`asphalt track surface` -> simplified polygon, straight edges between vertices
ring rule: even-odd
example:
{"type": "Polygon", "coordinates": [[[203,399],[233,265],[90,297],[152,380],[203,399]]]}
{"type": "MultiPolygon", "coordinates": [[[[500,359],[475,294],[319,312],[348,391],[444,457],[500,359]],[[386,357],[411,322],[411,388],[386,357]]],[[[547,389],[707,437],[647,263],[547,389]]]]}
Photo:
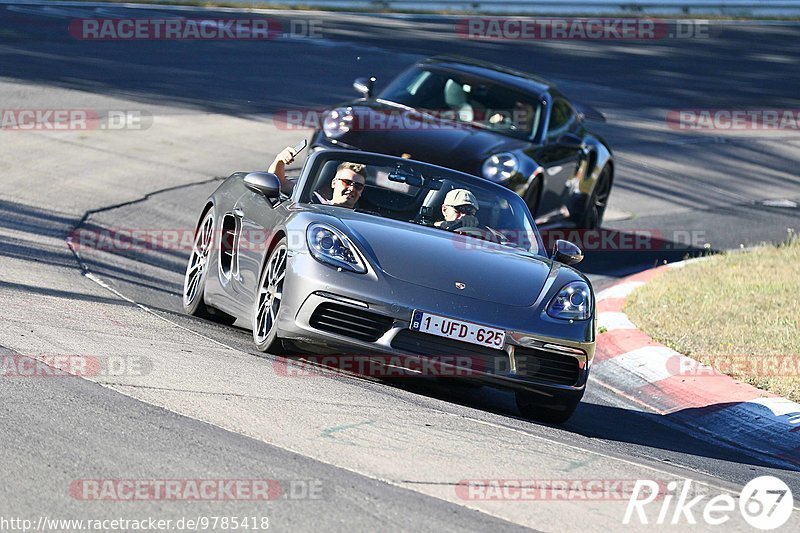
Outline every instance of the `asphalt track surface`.
{"type": "MultiPolygon", "coordinates": [[[[669,110],[708,108],[798,108],[800,28],[789,25],[714,25],[709,39],[668,39],[652,42],[479,42],[460,39],[450,22],[438,18],[272,13],[287,28],[290,20],[320,22],[324,38],[282,38],[267,42],[89,42],[71,38],[66,25],[76,17],[171,17],[175,13],[157,8],[0,6],[0,93],[4,109],[120,109],[145,111],[154,117],[148,130],[73,132],[1,132],[0,253],[1,345],[23,356],[58,353],[143,358],[148,371],[79,379],[2,379],[0,515],[4,517],[107,518],[268,515],[275,530],[445,530],[622,528],[625,501],[486,501],[463,499],[454,487],[463,479],[609,480],[690,478],[703,483],[709,494],[737,491],[755,475],[775,474],[800,495],[800,477],[795,470],[685,432],[665,415],[650,414],[603,384],[592,382],[577,414],[561,428],[520,420],[509,393],[436,382],[384,382],[345,376],[299,379],[280,375],[280,358],[255,355],[249,332],[182,316],[179,297],[186,250],[78,250],[81,265],[64,240],[74,228],[190,230],[206,196],[228,172],[263,168],[279,148],[309,133],[278,129],[270,116],[285,109],[325,106],[350,98],[353,77],[372,74],[384,81],[420,57],[437,53],[461,54],[530,70],[554,81],[572,98],[590,103],[607,114],[608,123],[595,126],[613,146],[619,163],[607,229],[619,231],[657,229],[664,241],[647,250],[588,253],[584,268],[600,288],[623,274],[704,251],[782,240],[788,228],[797,228],[798,209],[762,206],[761,200],[800,200],[796,132],[683,132],[668,128],[664,117],[669,110]],[[322,486],[321,498],[284,497],[266,504],[239,501],[189,502],[184,501],[86,502],[70,496],[68,486],[79,479],[266,479],[282,480],[285,487],[314,482],[322,486]],[[693,242],[676,242],[689,232],[693,242]]],[[[725,527],[747,530],[741,519],[725,527]]],[[[797,515],[783,529],[797,529],[797,515]]]]}

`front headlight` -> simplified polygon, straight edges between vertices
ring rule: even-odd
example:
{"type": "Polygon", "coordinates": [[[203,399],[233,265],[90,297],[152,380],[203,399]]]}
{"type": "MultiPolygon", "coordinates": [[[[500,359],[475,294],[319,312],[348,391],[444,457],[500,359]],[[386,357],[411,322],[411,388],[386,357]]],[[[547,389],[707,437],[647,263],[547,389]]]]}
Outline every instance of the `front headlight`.
{"type": "Polygon", "coordinates": [[[330,138],[336,138],[340,137],[349,131],[352,126],[353,118],[352,108],[348,107],[346,108],[337,108],[329,112],[323,122],[322,128],[325,135],[330,138]]]}
{"type": "Polygon", "coordinates": [[[564,286],[548,305],[546,310],[548,315],[554,318],[569,320],[585,320],[592,317],[592,298],[590,290],[587,284],[581,281],[574,281],[564,286]]]}
{"type": "Polygon", "coordinates": [[[501,182],[507,180],[517,172],[519,168],[519,161],[513,153],[507,152],[491,155],[482,165],[482,174],[485,178],[495,182],[501,182]]]}
{"type": "Polygon", "coordinates": [[[312,256],[319,261],[333,267],[358,273],[366,273],[367,270],[363,259],[353,243],[340,231],[330,226],[318,223],[310,224],[307,230],[307,243],[312,256]]]}

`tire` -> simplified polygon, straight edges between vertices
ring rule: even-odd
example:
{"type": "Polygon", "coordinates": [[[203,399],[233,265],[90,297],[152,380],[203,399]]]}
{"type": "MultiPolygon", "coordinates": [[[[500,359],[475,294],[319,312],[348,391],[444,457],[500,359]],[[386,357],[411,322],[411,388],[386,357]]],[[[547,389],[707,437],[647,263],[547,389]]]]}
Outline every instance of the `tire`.
{"type": "Polygon", "coordinates": [[[602,170],[590,197],[585,210],[581,218],[578,222],[579,227],[585,229],[598,229],[602,224],[608,201],[612,185],[610,168],[606,165],[602,170]]]}
{"type": "Polygon", "coordinates": [[[271,252],[266,262],[255,291],[253,310],[253,339],[257,349],[262,352],[282,351],[283,347],[278,334],[277,321],[280,309],[286,272],[287,254],[288,250],[285,236],[276,245],[271,252]]]}
{"type": "Polygon", "coordinates": [[[560,403],[549,403],[541,401],[541,396],[525,391],[515,391],[516,403],[521,415],[525,418],[552,424],[562,424],[568,421],[573,414],[579,403],[582,395],[575,399],[569,400],[564,400],[560,403]]]}
{"type": "Polygon", "coordinates": [[[183,308],[186,313],[193,316],[210,320],[226,325],[232,325],[237,318],[212,308],[205,303],[204,294],[207,276],[212,255],[214,232],[214,208],[212,207],[205,214],[196,231],[185,275],[182,294],[183,308]]]}

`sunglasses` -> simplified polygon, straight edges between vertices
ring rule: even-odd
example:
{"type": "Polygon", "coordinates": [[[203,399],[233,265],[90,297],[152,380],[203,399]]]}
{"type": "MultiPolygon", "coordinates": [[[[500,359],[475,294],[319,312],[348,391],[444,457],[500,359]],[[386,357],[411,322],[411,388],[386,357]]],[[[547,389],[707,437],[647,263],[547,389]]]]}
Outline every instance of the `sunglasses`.
{"type": "Polygon", "coordinates": [[[340,178],[336,178],[342,183],[344,187],[353,187],[356,191],[361,191],[365,188],[365,184],[360,182],[356,182],[350,179],[340,178]]]}
{"type": "Polygon", "coordinates": [[[448,206],[455,210],[459,213],[465,215],[475,215],[477,211],[473,206],[467,205],[463,205],[461,206],[448,206]]]}

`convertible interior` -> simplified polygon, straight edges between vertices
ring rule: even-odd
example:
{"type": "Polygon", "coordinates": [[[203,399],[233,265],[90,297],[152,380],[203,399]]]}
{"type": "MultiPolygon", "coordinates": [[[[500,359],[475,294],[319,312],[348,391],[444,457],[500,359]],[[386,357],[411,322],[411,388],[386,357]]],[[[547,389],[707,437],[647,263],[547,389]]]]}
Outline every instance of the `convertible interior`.
{"type": "MultiPolygon", "coordinates": [[[[394,168],[388,167],[377,167],[368,165],[365,188],[355,210],[381,217],[431,226],[443,220],[442,205],[448,192],[464,186],[449,180],[436,180],[436,188],[426,188],[398,182],[389,178],[394,168]]],[[[477,194],[479,209],[476,216],[480,222],[480,226],[465,226],[452,230],[460,233],[495,242],[505,243],[509,240],[494,228],[502,228],[513,218],[512,207],[505,199],[495,197],[491,201],[481,193],[477,194]]],[[[308,200],[312,203],[320,203],[318,196],[329,201],[333,195],[332,180],[341,161],[335,160],[327,162],[320,172],[312,191],[317,194],[312,194],[308,200]]]]}

